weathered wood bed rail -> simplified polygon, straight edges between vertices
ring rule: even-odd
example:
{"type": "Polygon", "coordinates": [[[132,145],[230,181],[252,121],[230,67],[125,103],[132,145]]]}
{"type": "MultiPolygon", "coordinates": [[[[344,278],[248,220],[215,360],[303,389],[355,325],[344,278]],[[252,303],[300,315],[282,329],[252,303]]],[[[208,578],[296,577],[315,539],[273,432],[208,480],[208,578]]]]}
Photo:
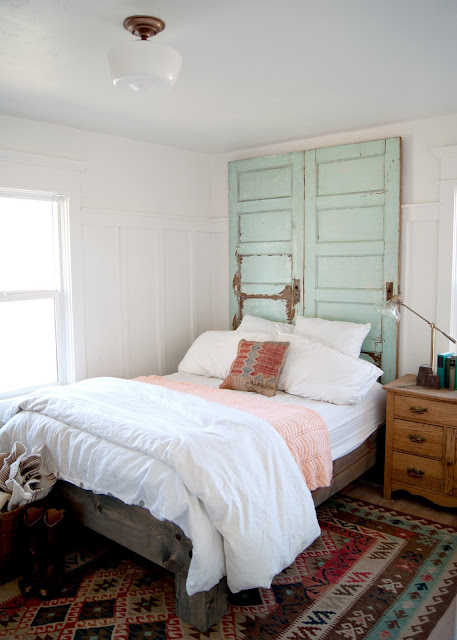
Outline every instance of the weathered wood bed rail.
{"type": "Polygon", "coordinates": [[[177,525],[168,521],[159,521],[144,508],[133,505],[127,505],[117,498],[93,493],[60,480],[55,488],[60,499],[71,512],[76,521],[169,570],[175,574],[176,611],[179,618],[200,630],[204,631],[219,620],[228,610],[226,578],[222,580],[208,592],[202,592],[189,596],[186,590],[186,580],[192,552],[192,543],[177,525]]]}
{"type": "MultiPolygon", "coordinates": [[[[205,631],[219,620],[228,611],[227,583],[225,578],[209,591],[189,596],[186,590],[186,580],[192,552],[192,543],[178,526],[168,521],[159,521],[144,508],[133,505],[127,505],[117,498],[93,493],[63,481],[58,481],[55,490],[61,501],[72,514],[76,521],[169,570],[175,574],[176,612],[180,619],[201,631],[205,631]]],[[[376,462],[377,446],[380,431],[376,431],[365,442],[352,452],[334,462],[332,486],[315,490],[312,495],[316,507],[373,466],[376,462]]]]}

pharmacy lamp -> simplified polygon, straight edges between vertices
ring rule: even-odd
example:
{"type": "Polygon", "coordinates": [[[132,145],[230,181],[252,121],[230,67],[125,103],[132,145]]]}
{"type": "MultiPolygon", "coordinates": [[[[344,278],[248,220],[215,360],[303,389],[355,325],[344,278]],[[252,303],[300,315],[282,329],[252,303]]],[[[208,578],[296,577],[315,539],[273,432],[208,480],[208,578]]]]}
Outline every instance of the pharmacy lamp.
{"type": "Polygon", "coordinates": [[[391,299],[386,302],[384,306],[377,308],[382,315],[389,317],[393,317],[398,323],[400,319],[400,307],[403,306],[428,324],[431,330],[430,345],[430,366],[424,365],[419,368],[418,377],[418,386],[435,386],[439,388],[438,376],[435,376],[436,372],[436,332],[438,331],[450,341],[455,344],[457,340],[441,329],[433,322],[427,319],[403,302],[402,298],[398,295],[394,295],[391,299]],[[425,371],[427,369],[430,371],[425,371]]]}
{"type": "Polygon", "coordinates": [[[139,92],[170,88],[174,86],[181,68],[182,58],[179,52],[172,47],[149,39],[155,36],[165,29],[165,23],[158,18],[150,16],[136,15],[125,19],[123,23],[124,28],[139,39],[129,41],[111,49],[108,54],[109,66],[114,85],[118,87],[124,87],[139,92]]]}

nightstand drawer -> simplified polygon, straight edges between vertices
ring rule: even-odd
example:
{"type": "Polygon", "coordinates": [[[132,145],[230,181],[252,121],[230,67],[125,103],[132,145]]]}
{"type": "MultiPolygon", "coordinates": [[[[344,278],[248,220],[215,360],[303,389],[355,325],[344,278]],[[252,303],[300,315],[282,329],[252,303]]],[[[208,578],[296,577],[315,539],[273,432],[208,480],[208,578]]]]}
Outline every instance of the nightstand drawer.
{"type": "Polygon", "coordinates": [[[438,492],[442,490],[442,462],[437,460],[416,456],[394,451],[393,456],[392,481],[420,488],[438,492]]]}
{"type": "Polygon", "coordinates": [[[393,449],[399,451],[403,451],[411,454],[433,458],[441,459],[443,454],[444,432],[444,428],[439,426],[433,426],[405,420],[394,419],[393,440],[393,449]]]}
{"type": "Polygon", "coordinates": [[[409,420],[416,420],[425,423],[452,426],[457,426],[457,416],[456,405],[448,402],[439,402],[434,399],[421,398],[410,396],[397,395],[395,398],[394,412],[395,417],[403,418],[409,420]]]}

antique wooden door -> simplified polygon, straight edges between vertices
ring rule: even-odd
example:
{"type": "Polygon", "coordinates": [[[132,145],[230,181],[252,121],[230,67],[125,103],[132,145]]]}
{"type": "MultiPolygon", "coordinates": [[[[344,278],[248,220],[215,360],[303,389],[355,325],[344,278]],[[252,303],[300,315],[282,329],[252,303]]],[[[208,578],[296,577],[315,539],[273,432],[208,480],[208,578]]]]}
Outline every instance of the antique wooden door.
{"type": "Polygon", "coordinates": [[[400,138],[388,139],[308,151],[305,155],[305,304],[304,315],[372,324],[363,346],[364,357],[377,363],[384,371],[383,381],[387,382],[396,378],[397,327],[395,321],[383,318],[375,309],[398,290],[399,264],[400,160],[400,138]]]}
{"type": "Polygon", "coordinates": [[[296,313],[303,313],[303,293],[302,289],[303,267],[304,181],[304,152],[297,152],[267,157],[243,160],[229,164],[230,253],[230,272],[232,281],[230,303],[230,314],[233,328],[237,327],[243,315],[248,314],[255,315],[269,319],[290,322],[296,313]]]}
{"type": "Polygon", "coordinates": [[[385,371],[384,382],[396,378],[397,327],[395,322],[381,317],[375,308],[399,290],[400,138],[393,138],[306,151],[229,163],[231,300],[230,309],[233,328],[237,326],[244,314],[291,322],[296,314],[363,323],[370,322],[372,326],[363,346],[364,357],[377,363],[385,371]]]}

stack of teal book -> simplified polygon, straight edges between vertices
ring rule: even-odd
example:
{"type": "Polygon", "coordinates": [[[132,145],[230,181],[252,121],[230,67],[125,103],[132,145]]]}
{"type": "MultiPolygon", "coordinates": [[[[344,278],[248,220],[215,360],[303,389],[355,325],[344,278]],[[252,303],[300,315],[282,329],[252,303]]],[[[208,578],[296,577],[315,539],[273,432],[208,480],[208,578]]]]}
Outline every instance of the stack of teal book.
{"type": "Polygon", "coordinates": [[[437,375],[438,373],[441,388],[457,389],[456,366],[456,360],[457,354],[453,352],[438,353],[437,360],[437,375]]]}

